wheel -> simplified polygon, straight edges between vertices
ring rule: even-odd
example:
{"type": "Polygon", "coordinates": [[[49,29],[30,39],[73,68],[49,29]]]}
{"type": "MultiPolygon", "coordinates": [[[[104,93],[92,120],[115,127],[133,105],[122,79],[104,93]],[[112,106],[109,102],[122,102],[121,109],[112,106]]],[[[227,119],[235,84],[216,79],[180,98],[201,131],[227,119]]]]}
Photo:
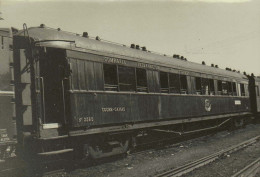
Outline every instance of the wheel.
{"type": "Polygon", "coordinates": [[[125,140],[114,142],[116,141],[104,143],[103,145],[91,144],[85,145],[85,154],[88,154],[91,158],[96,159],[112,156],[118,155],[122,154],[127,153],[127,152],[129,148],[129,139],[125,140]]]}

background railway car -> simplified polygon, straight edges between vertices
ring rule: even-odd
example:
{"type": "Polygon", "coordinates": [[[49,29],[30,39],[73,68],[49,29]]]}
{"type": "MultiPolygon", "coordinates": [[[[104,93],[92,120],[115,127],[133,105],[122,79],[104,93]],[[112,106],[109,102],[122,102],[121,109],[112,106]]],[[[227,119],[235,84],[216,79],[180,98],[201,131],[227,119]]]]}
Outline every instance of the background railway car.
{"type": "Polygon", "coordinates": [[[236,120],[252,117],[248,88],[248,78],[242,74],[213,67],[190,62],[178,57],[174,58],[151,53],[144,48],[140,48],[134,45],[130,48],[100,41],[100,39],[91,39],[87,35],[81,36],[54,29],[47,28],[43,25],[18,32],[14,37],[15,95],[19,151],[27,155],[37,154],[42,155],[56,154],[74,151],[87,154],[95,158],[107,156],[117,152],[125,152],[133,139],[140,131],[146,131],[158,129],[162,131],[183,132],[182,125],[190,124],[189,129],[194,130],[193,123],[216,120],[219,126],[232,119],[236,120]]]}
{"type": "Polygon", "coordinates": [[[260,77],[258,76],[259,77],[254,77],[253,83],[255,80],[255,85],[254,83],[252,90],[253,88],[252,92],[256,91],[255,92],[255,96],[253,95],[252,94],[252,99],[256,98],[255,99],[255,103],[253,100],[252,104],[255,105],[255,110],[253,111],[257,114],[257,118],[260,119],[260,77]]]}
{"type": "Polygon", "coordinates": [[[13,45],[12,34],[12,30],[8,28],[0,28],[0,159],[7,155],[6,150],[9,146],[9,145],[14,143],[13,140],[15,139],[16,129],[15,125],[16,123],[14,119],[15,116],[14,111],[14,104],[13,100],[14,94],[12,83],[13,78],[12,71],[13,73],[12,66],[9,64],[12,62],[13,58],[13,54],[12,49],[13,45]]]}

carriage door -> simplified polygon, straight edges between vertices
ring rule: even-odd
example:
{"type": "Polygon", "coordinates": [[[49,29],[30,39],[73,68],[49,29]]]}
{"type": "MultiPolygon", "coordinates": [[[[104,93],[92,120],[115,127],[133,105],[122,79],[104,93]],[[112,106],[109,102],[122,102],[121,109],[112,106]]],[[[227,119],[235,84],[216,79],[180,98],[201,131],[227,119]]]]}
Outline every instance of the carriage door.
{"type": "Polygon", "coordinates": [[[40,79],[42,103],[42,120],[43,124],[46,128],[51,127],[56,124],[55,129],[58,125],[66,123],[65,112],[65,97],[64,93],[65,93],[64,89],[65,67],[66,60],[65,55],[65,51],[60,49],[50,48],[46,48],[46,52],[40,61],[40,79]]]}

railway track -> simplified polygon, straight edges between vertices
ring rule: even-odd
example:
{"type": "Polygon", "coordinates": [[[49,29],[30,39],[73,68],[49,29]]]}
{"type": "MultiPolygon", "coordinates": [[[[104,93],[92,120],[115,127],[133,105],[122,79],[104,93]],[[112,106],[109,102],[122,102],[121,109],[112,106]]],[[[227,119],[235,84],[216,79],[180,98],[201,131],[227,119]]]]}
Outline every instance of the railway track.
{"type": "Polygon", "coordinates": [[[3,160],[0,164],[0,177],[4,177],[11,176],[13,177],[18,176],[16,177],[25,176],[33,176],[38,177],[46,175],[53,175],[58,174],[65,171],[65,164],[69,164],[72,162],[57,160],[59,161],[47,162],[35,162],[35,164],[29,164],[23,161],[16,158],[15,158],[4,161],[3,160]]]}
{"type": "MultiPolygon", "coordinates": [[[[254,143],[259,140],[260,140],[260,136],[258,136],[251,139],[229,148],[210,155],[208,156],[195,161],[184,165],[177,168],[168,170],[163,172],[159,174],[157,174],[157,177],[174,176],[180,176],[188,173],[195,169],[203,166],[213,161],[230,153],[237,151],[250,145],[254,143]]],[[[3,176],[10,176],[10,174],[19,174],[19,171],[26,171],[26,166],[22,165],[18,165],[15,167],[9,167],[4,169],[0,168],[0,177],[3,176]]],[[[60,164],[60,168],[53,169],[49,168],[51,165],[47,165],[50,166],[45,168],[47,169],[41,169],[45,171],[41,173],[40,172],[40,176],[60,174],[58,173],[63,172],[67,171],[66,166],[64,169],[64,166],[60,164]]],[[[157,147],[153,149],[144,150],[132,152],[131,154],[135,155],[140,153],[144,153],[148,151],[156,151],[157,147]]],[[[177,143],[173,144],[169,144],[167,145],[171,147],[173,146],[177,146],[181,144],[182,143],[177,143]]],[[[71,162],[66,162],[62,164],[68,163],[71,164],[71,162]]],[[[4,162],[1,162],[0,165],[4,164],[4,162]]],[[[239,177],[239,175],[237,176],[233,176],[235,177],[239,177]]],[[[258,163],[259,165],[260,157],[258,163]]],[[[81,163],[77,162],[75,162],[79,164],[81,163]]],[[[11,175],[14,176],[18,176],[16,175],[11,175]]],[[[36,173],[33,174],[36,175],[36,173]]]]}
{"type": "Polygon", "coordinates": [[[232,176],[233,177],[254,177],[260,170],[260,157],[254,161],[244,168],[232,176]]]}
{"type": "MultiPolygon", "coordinates": [[[[208,156],[204,157],[200,159],[181,166],[164,171],[154,176],[159,177],[178,177],[188,173],[194,170],[195,169],[203,166],[210,163],[219,158],[227,155],[228,154],[235,152],[244,148],[256,142],[260,139],[260,136],[257,136],[253,138],[238,144],[228,148],[215,153],[208,156]]],[[[259,166],[259,160],[258,162],[254,162],[257,163],[259,166]]],[[[239,175],[238,173],[238,176],[234,176],[234,177],[238,177],[239,175]]]]}

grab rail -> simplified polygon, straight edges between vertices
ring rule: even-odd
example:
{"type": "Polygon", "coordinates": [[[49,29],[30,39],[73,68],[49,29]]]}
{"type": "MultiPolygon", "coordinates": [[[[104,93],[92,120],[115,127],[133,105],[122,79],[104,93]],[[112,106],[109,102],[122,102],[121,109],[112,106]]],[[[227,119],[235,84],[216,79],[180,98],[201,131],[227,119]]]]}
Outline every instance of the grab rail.
{"type": "Polygon", "coordinates": [[[43,121],[45,124],[45,119],[46,121],[45,116],[45,96],[44,83],[44,78],[43,77],[39,77],[41,84],[42,89],[41,87],[42,91],[42,95],[43,105],[43,121]]]}

